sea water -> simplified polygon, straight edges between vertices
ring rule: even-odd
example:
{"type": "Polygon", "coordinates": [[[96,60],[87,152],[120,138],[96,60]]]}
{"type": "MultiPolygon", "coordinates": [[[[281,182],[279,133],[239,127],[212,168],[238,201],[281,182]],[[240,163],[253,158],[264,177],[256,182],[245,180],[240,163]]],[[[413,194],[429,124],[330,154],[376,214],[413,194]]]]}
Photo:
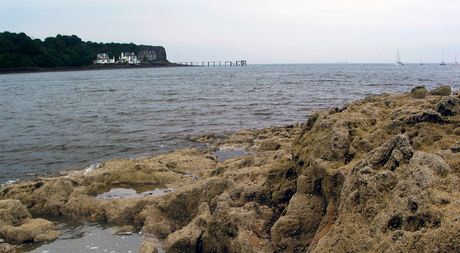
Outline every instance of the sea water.
{"type": "Polygon", "coordinates": [[[17,74],[0,75],[0,184],[29,180],[39,176],[52,176],[63,170],[90,168],[92,164],[117,158],[136,158],[169,152],[177,149],[195,147],[205,149],[204,145],[190,141],[190,137],[208,132],[223,136],[245,129],[258,129],[274,125],[280,126],[305,122],[312,111],[340,107],[348,102],[383,93],[405,93],[417,86],[424,85],[429,90],[445,85],[450,85],[454,91],[460,89],[460,67],[453,65],[440,66],[434,64],[397,66],[390,64],[301,64],[297,65],[258,65],[238,66],[158,68],[17,74]]]}

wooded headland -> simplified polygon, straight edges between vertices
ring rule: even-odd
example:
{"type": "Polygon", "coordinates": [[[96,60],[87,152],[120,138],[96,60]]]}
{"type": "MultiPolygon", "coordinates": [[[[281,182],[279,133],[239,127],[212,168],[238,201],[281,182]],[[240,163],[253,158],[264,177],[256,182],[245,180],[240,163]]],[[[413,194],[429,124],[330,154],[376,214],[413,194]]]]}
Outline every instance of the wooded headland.
{"type": "MultiPolygon", "coordinates": [[[[169,64],[164,47],[158,46],[137,45],[132,43],[99,43],[89,41],[85,42],[76,35],[61,35],[59,34],[55,37],[48,37],[43,41],[39,39],[34,39],[28,36],[24,33],[18,33],[4,32],[0,34],[0,72],[31,71],[39,71],[45,68],[49,71],[55,68],[57,70],[70,70],[87,69],[81,67],[102,68],[115,68],[113,67],[93,67],[94,63],[97,58],[98,54],[105,53],[111,58],[116,58],[125,52],[132,52],[136,54],[148,51],[153,53],[155,57],[149,59],[145,56],[139,59],[144,66],[161,66],[169,64]]],[[[111,65],[127,65],[127,63],[116,63],[111,65]]],[[[123,67],[114,67],[118,69],[123,67]]]]}

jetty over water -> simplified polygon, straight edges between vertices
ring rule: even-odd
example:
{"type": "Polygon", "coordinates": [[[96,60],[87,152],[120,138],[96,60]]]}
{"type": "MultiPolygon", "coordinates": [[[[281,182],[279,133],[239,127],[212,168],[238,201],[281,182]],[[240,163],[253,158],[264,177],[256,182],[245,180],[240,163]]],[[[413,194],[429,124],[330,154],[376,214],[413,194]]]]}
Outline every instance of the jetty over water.
{"type": "Polygon", "coordinates": [[[181,62],[175,63],[179,65],[192,66],[234,66],[246,66],[247,64],[246,60],[241,60],[239,61],[224,61],[223,65],[222,62],[223,61],[214,61],[200,62],[202,63],[196,62],[181,62]]]}

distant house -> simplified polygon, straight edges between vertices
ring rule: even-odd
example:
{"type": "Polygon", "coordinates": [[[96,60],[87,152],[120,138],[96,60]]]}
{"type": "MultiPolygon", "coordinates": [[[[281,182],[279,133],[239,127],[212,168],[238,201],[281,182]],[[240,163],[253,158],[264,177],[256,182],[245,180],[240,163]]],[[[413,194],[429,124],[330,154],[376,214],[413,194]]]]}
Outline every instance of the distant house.
{"type": "Polygon", "coordinates": [[[157,59],[157,55],[155,51],[156,50],[143,50],[138,52],[138,57],[141,61],[145,61],[143,60],[147,59],[147,61],[155,61],[157,59]]]}
{"type": "Polygon", "coordinates": [[[95,62],[97,64],[102,64],[115,63],[115,57],[111,58],[109,58],[108,54],[104,53],[99,53],[98,55],[97,53],[97,58],[95,62]]]}
{"type": "Polygon", "coordinates": [[[134,55],[134,53],[127,52],[125,53],[122,52],[120,57],[119,58],[118,62],[124,63],[126,62],[130,64],[135,64],[139,63],[139,62],[136,55],[134,55]]]}

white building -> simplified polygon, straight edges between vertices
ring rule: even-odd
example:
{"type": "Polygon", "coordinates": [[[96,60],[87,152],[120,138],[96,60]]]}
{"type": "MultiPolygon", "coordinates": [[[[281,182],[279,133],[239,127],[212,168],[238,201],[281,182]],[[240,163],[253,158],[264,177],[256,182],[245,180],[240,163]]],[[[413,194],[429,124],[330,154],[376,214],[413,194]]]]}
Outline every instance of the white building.
{"type": "Polygon", "coordinates": [[[97,64],[102,64],[115,63],[115,58],[114,56],[111,60],[111,58],[109,58],[108,54],[104,53],[99,53],[98,55],[97,53],[97,58],[95,62],[97,64]]]}
{"type": "Polygon", "coordinates": [[[122,63],[126,62],[130,64],[135,64],[139,63],[139,62],[136,55],[134,55],[134,53],[127,52],[125,53],[122,52],[120,57],[119,58],[118,62],[122,62],[122,63]]]}

